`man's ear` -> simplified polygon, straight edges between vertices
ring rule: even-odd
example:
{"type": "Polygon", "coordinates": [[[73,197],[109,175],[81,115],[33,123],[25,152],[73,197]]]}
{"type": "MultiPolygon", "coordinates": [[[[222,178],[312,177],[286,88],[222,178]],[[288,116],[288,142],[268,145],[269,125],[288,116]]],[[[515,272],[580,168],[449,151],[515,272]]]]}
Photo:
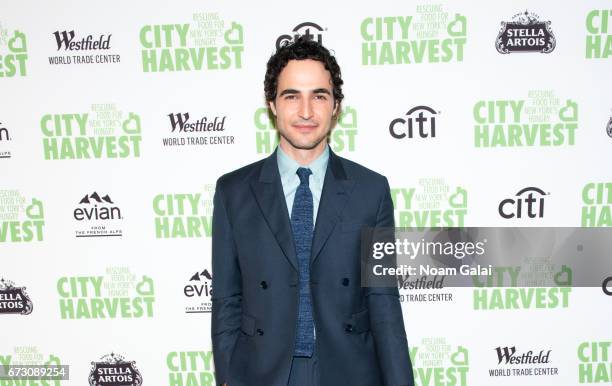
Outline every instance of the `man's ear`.
{"type": "Polygon", "coordinates": [[[335,100],[334,99],[334,104],[335,104],[332,115],[333,117],[338,118],[341,108],[341,104],[339,101],[335,100]]]}
{"type": "Polygon", "coordinates": [[[276,116],[277,115],[275,106],[274,101],[269,101],[268,103],[269,107],[271,110],[274,116],[276,116]]]}

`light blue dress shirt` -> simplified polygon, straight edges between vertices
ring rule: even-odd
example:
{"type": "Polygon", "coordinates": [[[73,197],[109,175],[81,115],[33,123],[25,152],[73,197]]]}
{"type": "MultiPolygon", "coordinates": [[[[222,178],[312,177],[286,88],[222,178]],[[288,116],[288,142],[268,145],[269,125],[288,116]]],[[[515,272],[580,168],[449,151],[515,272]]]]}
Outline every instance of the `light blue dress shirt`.
{"type": "Polygon", "coordinates": [[[308,165],[301,165],[289,156],[278,145],[277,150],[277,161],[282,185],[289,215],[290,218],[296,191],[300,183],[300,180],[296,172],[299,167],[305,167],[310,169],[312,173],[309,177],[309,186],[313,196],[313,225],[316,224],[316,219],[324,182],[325,175],[329,158],[329,146],[326,146],[324,152],[316,159],[308,165]]]}

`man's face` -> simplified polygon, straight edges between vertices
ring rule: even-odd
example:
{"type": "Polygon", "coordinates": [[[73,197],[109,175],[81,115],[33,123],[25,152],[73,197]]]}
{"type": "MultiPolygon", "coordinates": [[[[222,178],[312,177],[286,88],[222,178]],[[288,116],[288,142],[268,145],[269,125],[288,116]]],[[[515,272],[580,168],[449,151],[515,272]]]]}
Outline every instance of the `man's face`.
{"type": "Polygon", "coordinates": [[[336,114],[337,106],[333,98],[331,76],[322,63],[314,60],[308,59],[304,60],[290,60],[281,72],[278,78],[277,95],[274,101],[269,103],[271,109],[276,118],[276,125],[281,137],[280,141],[296,149],[309,150],[325,146],[325,141],[332,124],[332,117],[336,114]]]}

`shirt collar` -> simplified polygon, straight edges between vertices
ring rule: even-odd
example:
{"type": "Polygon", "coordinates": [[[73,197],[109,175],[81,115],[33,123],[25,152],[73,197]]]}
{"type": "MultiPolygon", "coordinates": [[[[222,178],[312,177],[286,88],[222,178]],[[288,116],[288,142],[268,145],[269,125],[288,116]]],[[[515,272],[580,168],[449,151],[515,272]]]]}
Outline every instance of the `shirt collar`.
{"type": "Polygon", "coordinates": [[[301,165],[296,161],[285,153],[280,146],[277,146],[277,160],[279,171],[281,178],[286,177],[291,177],[295,175],[298,168],[301,167],[307,167],[312,171],[313,177],[321,181],[323,180],[329,159],[329,146],[326,145],[323,153],[308,165],[301,165]]]}

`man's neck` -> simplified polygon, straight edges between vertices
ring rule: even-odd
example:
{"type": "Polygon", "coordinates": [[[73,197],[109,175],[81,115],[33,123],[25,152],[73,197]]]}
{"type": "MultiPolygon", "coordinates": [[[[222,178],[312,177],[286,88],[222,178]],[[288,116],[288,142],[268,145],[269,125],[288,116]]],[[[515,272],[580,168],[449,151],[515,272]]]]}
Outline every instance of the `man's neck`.
{"type": "Polygon", "coordinates": [[[289,143],[281,138],[279,145],[285,154],[294,160],[300,165],[305,166],[310,164],[320,156],[324,152],[327,145],[327,141],[321,141],[315,148],[311,149],[298,149],[294,147],[289,143]]]}

